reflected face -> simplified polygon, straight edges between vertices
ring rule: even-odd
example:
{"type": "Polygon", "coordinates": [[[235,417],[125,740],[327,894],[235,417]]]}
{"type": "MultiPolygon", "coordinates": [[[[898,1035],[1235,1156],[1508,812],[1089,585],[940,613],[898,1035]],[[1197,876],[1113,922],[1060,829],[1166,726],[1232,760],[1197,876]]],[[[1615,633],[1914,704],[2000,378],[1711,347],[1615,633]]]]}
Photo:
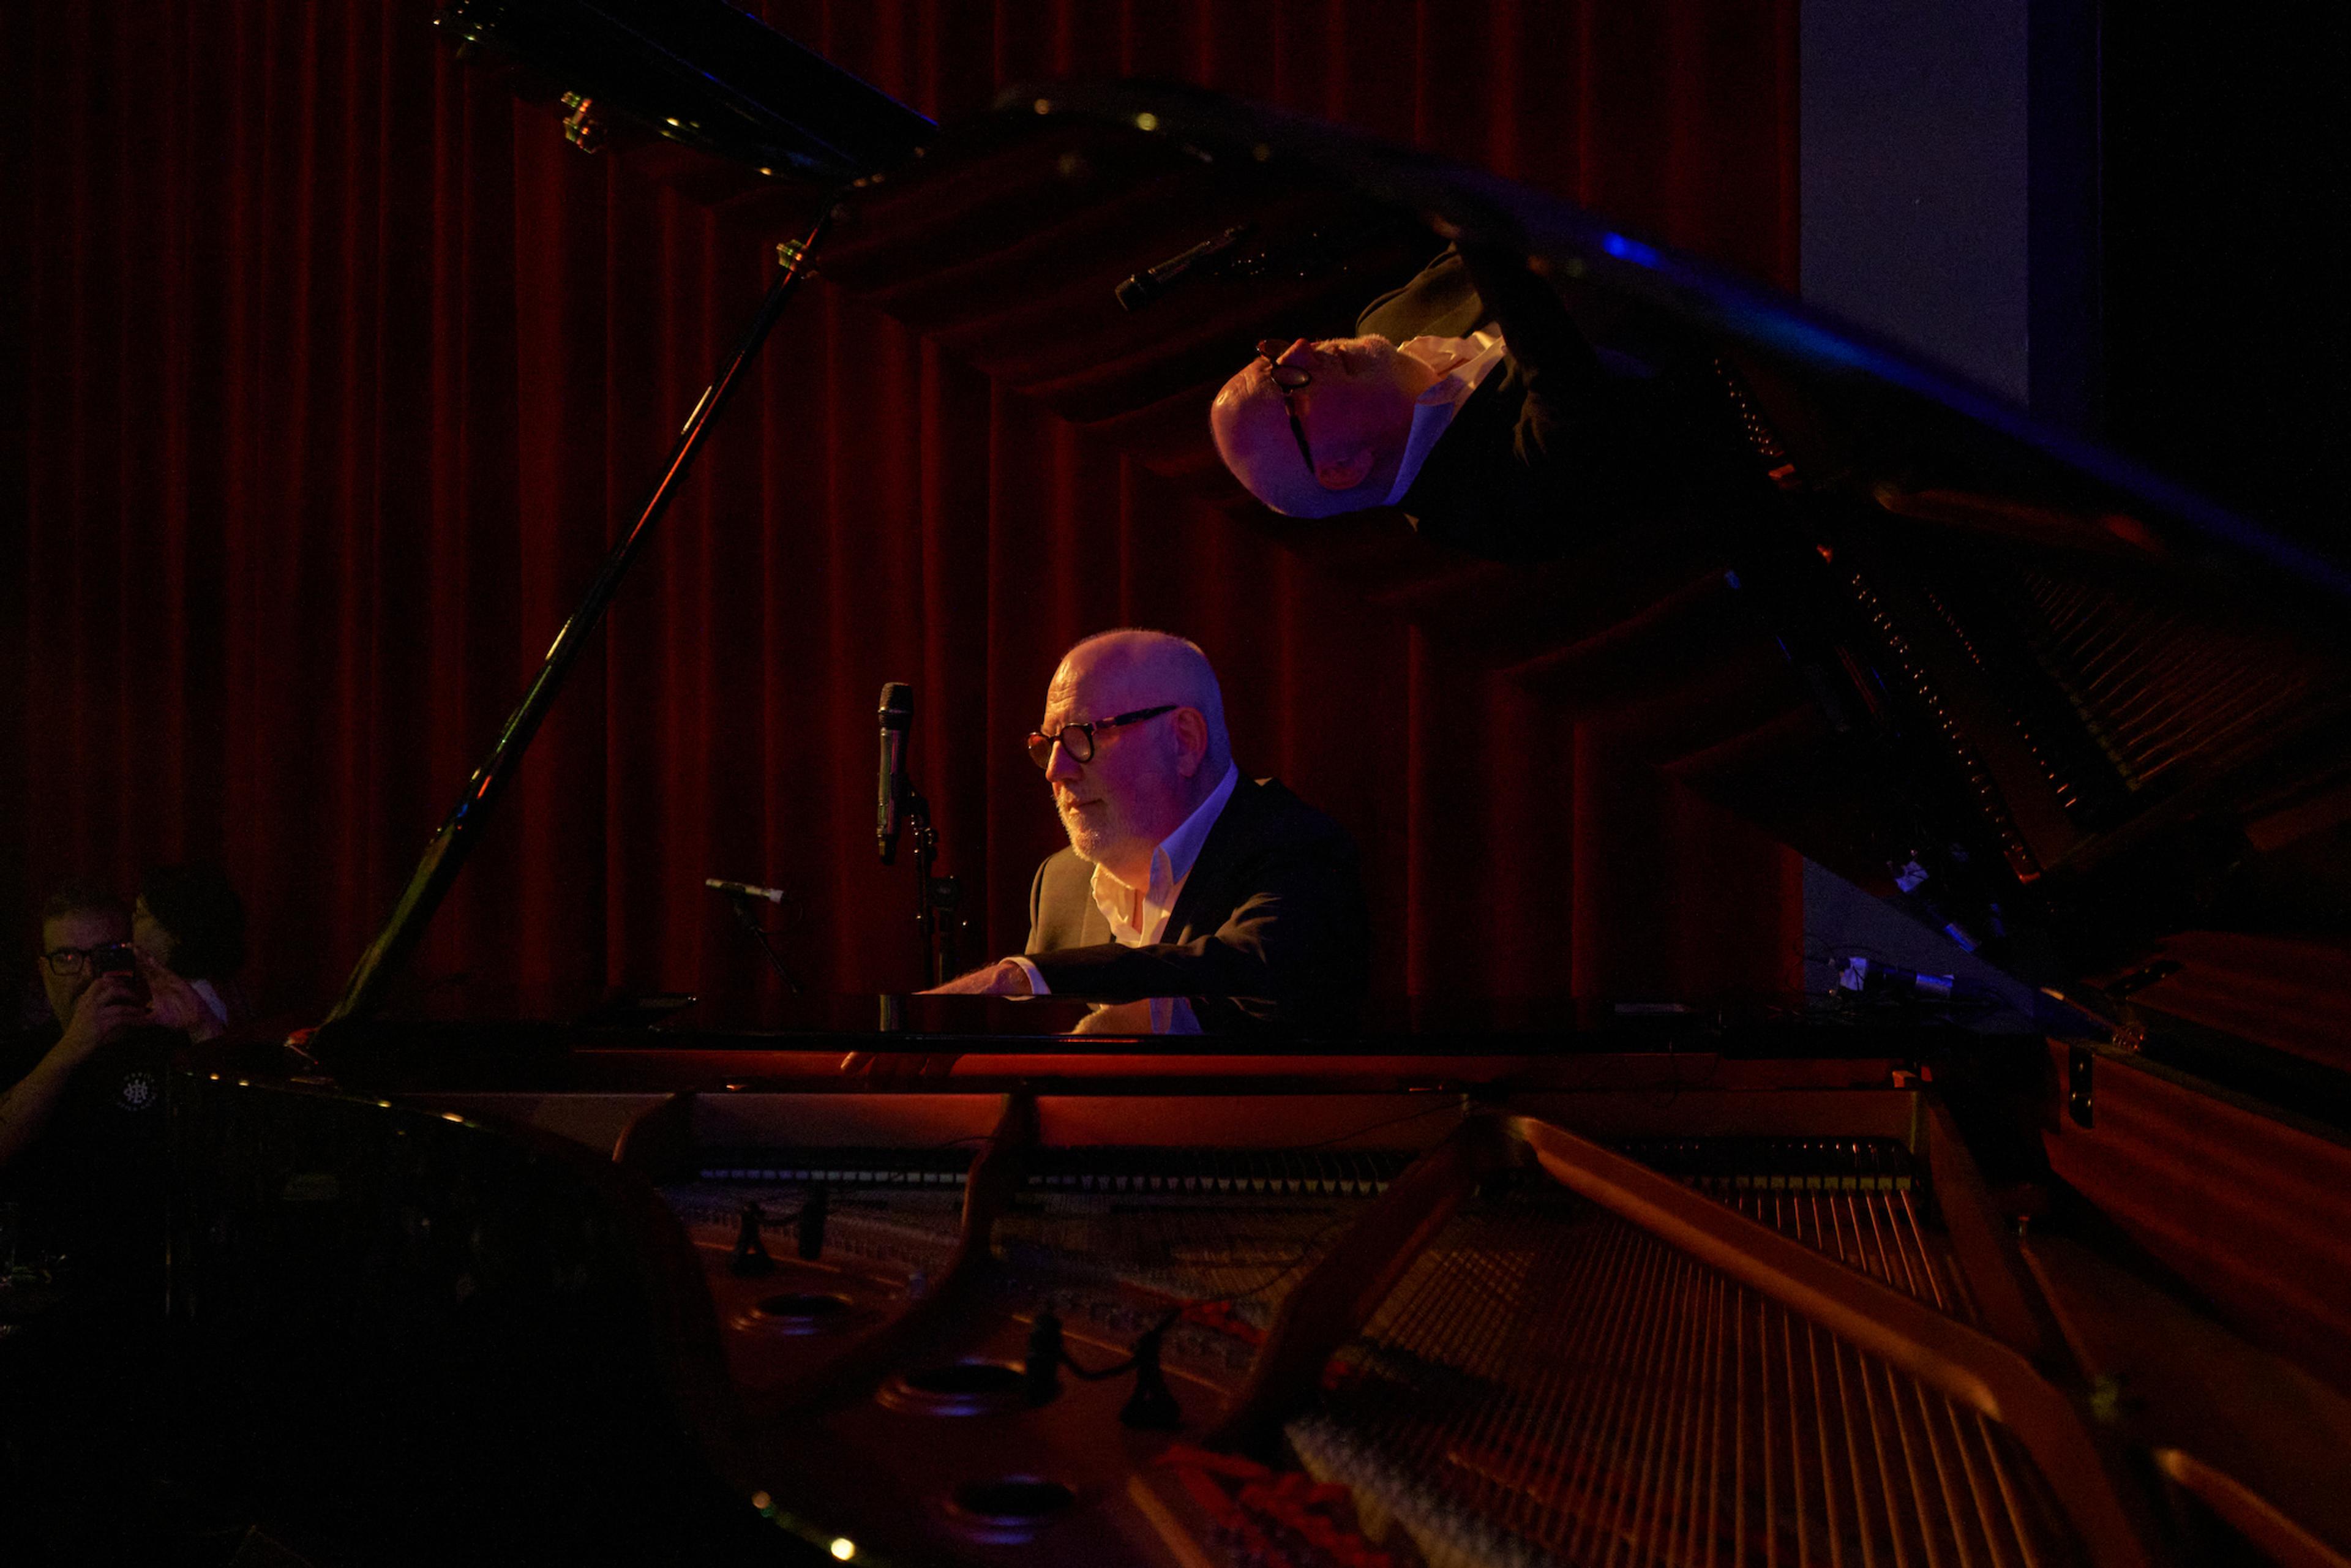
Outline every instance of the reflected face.
{"type": "Polygon", "coordinates": [[[1432,367],[1398,350],[1387,339],[1369,337],[1263,343],[1259,355],[1229,379],[1210,407],[1210,425],[1221,456],[1241,484],[1272,508],[1295,516],[1321,516],[1382,504],[1385,497],[1374,476],[1393,472],[1410,434],[1416,401],[1437,377],[1432,367]]]}
{"type": "MultiPolygon", "coordinates": [[[[130,925],[118,914],[84,909],[44,921],[40,950],[45,954],[62,948],[89,949],[130,941],[130,925]]],[[[69,1020],[76,1002],[97,977],[86,963],[77,974],[59,976],[44,957],[35,959],[51,1010],[61,1025],[69,1020]]]]}
{"type": "Polygon", "coordinates": [[[1380,336],[1314,340],[1296,340],[1270,364],[1261,356],[1246,373],[1255,376],[1274,397],[1280,397],[1272,365],[1306,371],[1313,379],[1288,393],[1288,411],[1297,413],[1319,465],[1326,466],[1362,448],[1400,440],[1410,424],[1414,402],[1427,379],[1416,362],[1399,355],[1395,345],[1380,336]]]}
{"type": "MultiPolygon", "coordinates": [[[[1124,881],[1138,860],[1146,875],[1151,852],[1184,819],[1183,789],[1172,713],[1094,733],[1092,759],[1081,764],[1056,744],[1044,771],[1071,846],[1082,860],[1109,868],[1124,881]]],[[[1166,698],[1140,689],[1143,683],[1132,670],[1107,668],[1092,649],[1081,649],[1064,661],[1050,685],[1040,733],[1052,736],[1071,722],[1090,722],[1158,706],[1166,698]]]]}

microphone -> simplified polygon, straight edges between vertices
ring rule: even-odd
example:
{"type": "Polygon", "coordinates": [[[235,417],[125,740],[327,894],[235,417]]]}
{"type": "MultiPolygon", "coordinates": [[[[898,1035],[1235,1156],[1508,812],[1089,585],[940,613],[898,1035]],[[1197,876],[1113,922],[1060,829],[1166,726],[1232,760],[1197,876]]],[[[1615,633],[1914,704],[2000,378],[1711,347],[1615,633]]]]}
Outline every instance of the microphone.
{"type": "Polygon", "coordinates": [[[913,710],[913,694],[910,685],[893,682],[882,687],[880,709],[880,749],[877,788],[877,840],[881,864],[892,866],[902,826],[898,808],[908,789],[905,755],[913,710]]]}
{"type": "Polygon", "coordinates": [[[764,900],[779,905],[789,896],[781,889],[714,878],[705,878],[705,888],[738,897],[764,900]]]}
{"type": "Polygon", "coordinates": [[[1122,308],[1132,314],[1156,301],[1166,290],[1196,267],[1226,252],[1254,227],[1251,224],[1242,222],[1146,270],[1131,276],[1117,285],[1113,293],[1122,308]]]}

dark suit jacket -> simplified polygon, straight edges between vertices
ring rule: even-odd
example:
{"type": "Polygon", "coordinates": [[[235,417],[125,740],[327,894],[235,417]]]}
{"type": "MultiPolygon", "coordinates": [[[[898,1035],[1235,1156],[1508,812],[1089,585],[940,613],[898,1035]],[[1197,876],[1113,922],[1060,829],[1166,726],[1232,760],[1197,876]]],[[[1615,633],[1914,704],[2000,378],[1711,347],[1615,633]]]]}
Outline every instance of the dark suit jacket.
{"type": "Polygon", "coordinates": [[[1449,247],[1409,283],[1372,302],[1357,320],[1358,334],[1378,334],[1398,344],[1418,335],[1461,337],[1491,324],[1505,340],[1505,361],[1481,382],[1436,444],[1399,505],[1423,535],[1471,553],[1499,560],[1528,561],[1553,558],[1618,525],[1634,497],[1646,449],[1637,392],[1606,372],[1552,289],[1510,256],[1449,247]]]}
{"type": "Polygon", "coordinates": [[[1091,893],[1092,867],[1067,847],[1045,860],[1032,883],[1028,955],[1053,992],[1113,1001],[1157,996],[1244,998],[1273,1000],[1347,1001],[1361,997],[1368,976],[1368,921],[1353,843],[1343,830],[1274,780],[1242,780],[1212,826],[1178,896],[1161,943],[1130,948],[1115,945],[1091,893]]]}

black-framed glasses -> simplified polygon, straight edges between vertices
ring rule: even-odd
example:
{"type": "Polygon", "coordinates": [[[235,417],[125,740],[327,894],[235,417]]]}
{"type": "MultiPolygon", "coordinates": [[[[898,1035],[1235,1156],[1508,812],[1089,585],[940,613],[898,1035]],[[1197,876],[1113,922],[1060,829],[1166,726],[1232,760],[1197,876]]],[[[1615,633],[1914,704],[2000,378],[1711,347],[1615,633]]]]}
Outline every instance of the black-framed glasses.
{"type": "Polygon", "coordinates": [[[1081,765],[1092,760],[1095,734],[1100,731],[1135,724],[1176,710],[1180,705],[1164,705],[1094,721],[1066,724],[1051,736],[1040,731],[1031,732],[1025,742],[1029,757],[1040,768],[1050,768],[1052,750],[1057,741],[1071,761],[1081,765]]]}
{"type": "Polygon", "coordinates": [[[103,972],[133,970],[136,963],[128,943],[111,943],[86,948],[68,946],[47,951],[41,955],[52,973],[61,977],[74,977],[92,968],[103,972]]]}
{"type": "Polygon", "coordinates": [[[1280,362],[1280,356],[1287,351],[1291,343],[1278,340],[1263,340],[1255,346],[1257,353],[1267,361],[1271,381],[1283,401],[1289,424],[1302,459],[1310,474],[1316,470],[1302,422],[1292,399],[1293,393],[1311,384],[1312,373],[1303,367],[1280,362]]]}

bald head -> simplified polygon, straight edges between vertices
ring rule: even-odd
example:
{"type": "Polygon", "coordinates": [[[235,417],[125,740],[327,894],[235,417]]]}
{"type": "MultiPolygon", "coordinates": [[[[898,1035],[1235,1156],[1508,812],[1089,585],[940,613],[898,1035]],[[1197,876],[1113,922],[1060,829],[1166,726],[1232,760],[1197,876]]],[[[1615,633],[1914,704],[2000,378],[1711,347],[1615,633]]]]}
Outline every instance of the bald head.
{"type": "Polygon", "coordinates": [[[1225,465],[1254,497],[1275,512],[1292,517],[1322,517],[1349,507],[1346,495],[1323,489],[1298,450],[1290,428],[1286,402],[1268,375],[1268,364],[1261,357],[1227,381],[1210,408],[1211,433],[1225,465]]]}
{"type": "Polygon", "coordinates": [[[1064,825],[1078,853],[1134,886],[1147,881],[1152,853],[1216,789],[1230,766],[1230,747],[1220,688],[1207,657],[1195,643],[1165,632],[1123,628],[1087,638],[1065,653],[1049,686],[1040,734],[1060,735],[1068,725],[1093,725],[1091,756],[1080,763],[1064,745],[1050,749],[1046,770],[1064,825]],[[1157,709],[1169,710],[1113,727],[1102,727],[1106,720],[1157,709]]]}
{"type": "Polygon", "coordinates": [[[1207,763],[1220,764],[1230,761],[1228,736],[1219,685],[1205,653],[1190,641],[1166,632],[1139,629],[1119,629],[1091,636],[1072,647],[1064,656],[1049,689],[1049,703],[1084,685],[1095,707],[1112,704],[1101,712],[1079,716],[1092,718],[1161,705],[1176,705],[1197,710],[1204,723],[1207,763]]]}
{"type": "Polygon", "coordinates": [[[1385,338],[1294,340],[1270,359],[1264,351],[1227,382],[1210,406],[1211,433],[1225,465],[1252,495],[1277,512],[1298,517],[1323,517],[1384,504],[1411,430],[1416,399],[1436,380],[1432,368],[1399,351],[1385,338]],[[1277,367],[1295,384],[1287,393],[1276,377],[1277,367]]]}

